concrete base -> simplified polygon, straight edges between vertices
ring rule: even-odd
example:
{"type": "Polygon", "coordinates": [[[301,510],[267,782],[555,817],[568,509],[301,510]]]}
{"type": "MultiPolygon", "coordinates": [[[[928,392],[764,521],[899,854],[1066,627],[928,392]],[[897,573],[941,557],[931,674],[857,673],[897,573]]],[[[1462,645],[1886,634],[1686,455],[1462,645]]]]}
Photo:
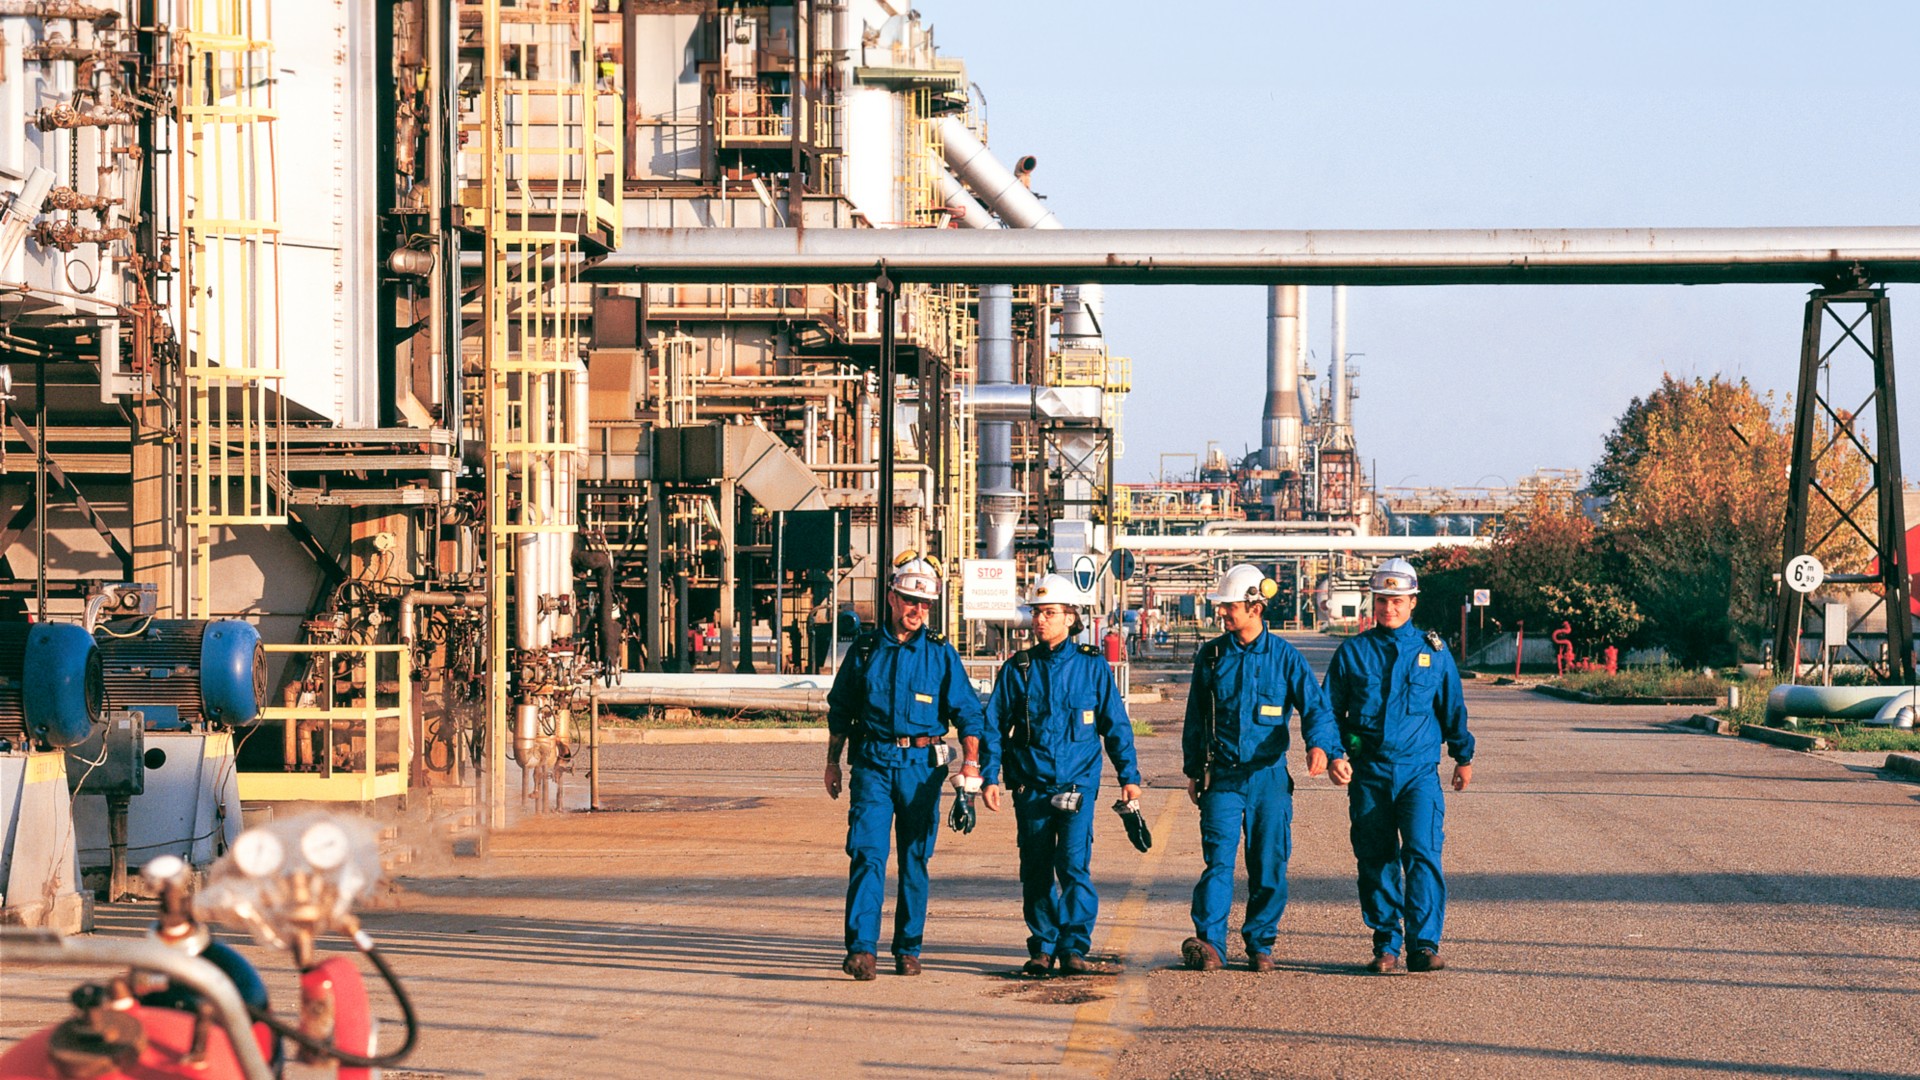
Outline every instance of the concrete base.
{"type": "Polygon", "coordinates": [[[93,932],[94,926],[94,898],[90,893],[70,892],[57,896],[54,900],[0,908],[0,925],[12,925],[51,930],[64,936],[93,932]]]}
{"type": "Polygon", "coordinates": [[[33,927],[52,927],[70,933],[91,928],[91,898],[80,895],[74,824],[71,816],[64,751],[0,755],[0,883],[5,890],[0,899],[0,922],[33,927]]]}
{"type": "Polygon", "coordinates": [[[1912,753],[1890,753],[1883,767],[1888,771],[1916,779],[1920,779],[1920,754],[1912,753]]]}
{"type": "Polygon", "coordinates": [[[1830,749],[1826,739],[1757,725],[1749,724],[1742,726],[1739,732],[1740,737],[1800,751],[1821,751],[1830,749]]]}

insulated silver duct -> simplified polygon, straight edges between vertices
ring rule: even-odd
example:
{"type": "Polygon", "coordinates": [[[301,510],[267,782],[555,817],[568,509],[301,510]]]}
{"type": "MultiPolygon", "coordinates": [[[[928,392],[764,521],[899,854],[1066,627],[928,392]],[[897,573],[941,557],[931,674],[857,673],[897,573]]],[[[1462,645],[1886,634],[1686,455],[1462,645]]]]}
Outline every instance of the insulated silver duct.
{"type": "MultiPolygon", "coordinates": [[[[1055,215],[969,131],[958,117],[950,114],[941,119],[940,128],[946,162],[955,175],[1012,229],[1055,230],[1065,228],[1055,215]]],[[[1061,344],[1062,348],[1103,349],[1104,292],[1100,284],[1063,285],[1062,289],[1061,344]]]]}
{"type": "Polygon", "coordinates": [[[1267,357],[1267,391],[1262,433],[1262,466],[1282,471],[1293,471],[1299,467],[1302,416],[1299,404],[1298,331],[1299,286],[1278,285],[1268,288],[1267,357]]]}
{"type": "MultiPolygon", "coordinates": [[[[1007,421],[978,418],[977,481],[983,558],[1005,560],[1014,558],[1015,532],[1022,496],[1013,483],[1012,458],[1012,425],[1007,421]]],[[[983,284],[978,295],[977,383],[980,387],[1009,388],[1013,374],[1012,286],[1007,284],[983,284]]],[[[950,172],[935,169],[936,189],[957,223],[968,229],[999,229],[1003,227],[950,172]]]]}

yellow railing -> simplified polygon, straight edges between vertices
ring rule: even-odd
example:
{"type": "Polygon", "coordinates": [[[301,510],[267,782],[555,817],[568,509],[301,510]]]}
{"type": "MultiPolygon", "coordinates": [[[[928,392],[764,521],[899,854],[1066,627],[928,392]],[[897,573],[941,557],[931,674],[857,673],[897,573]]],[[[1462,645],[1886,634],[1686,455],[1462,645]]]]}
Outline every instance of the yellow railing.
{"type": "Polygon", "coordinates": [[[292,705],[262,707],[258,723],[282,725],[287,772],[242,772],[237,775],[241,800],[366,802],[407,793],[413,753],[411,651],[407,645],[295,645],[263,644],[264,652],[289,656],[288,672],[296,679],[292,705]]]}
{"type": "Polygon", "coordinates": [[[175,38],[182,53],[174,118],[180,136],[176,164],[182,255],[180,396],[184,425],[189,616],[206,617],[211,611],[211,551],[215,534],[230,525],[285,525],[286,444],[281,353],[280,270],[273,88],[276,82],[270,24],[263,13],[256,24],[253,4],[188,0],[175,38]]]}
{"type": "Polygon", "coordinates": [[[793,137],[792,94],[768,94],[751,88],[715,92],[712,101],[712,113],[715,125],[716,145],[720,148],[758,147],[789,142],[793,137]]]}

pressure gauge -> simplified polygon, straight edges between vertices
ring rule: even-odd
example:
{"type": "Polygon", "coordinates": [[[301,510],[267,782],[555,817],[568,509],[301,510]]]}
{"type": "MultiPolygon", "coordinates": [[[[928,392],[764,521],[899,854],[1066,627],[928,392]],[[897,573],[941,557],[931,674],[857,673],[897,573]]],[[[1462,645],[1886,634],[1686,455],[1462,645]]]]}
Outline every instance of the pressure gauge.
{"type": "Polygon", "coordinates": [[[240,835],[235,842],[232,852],[235,865],[246,876],[252,878],[265,878],[277,873],[284,861],[284,849],[279,839],[263,829],[250,829],[240,835]]]}
{"type": "Polygon", "coordinates": [[[319,870],[332,870],[343,864],[350,853],[351,843],[347,834],[337,823],[330,821],[320,821],[308,828],[301,837],[301,852],[309,864],[319,870]]]}
{"type": "Polygon", "coordinates": [[[151,860],[143,866],[142,873],[147,881],[156,887],[175,881],[189,870],[186,862],[177,856],[169,855],[162,855],[151,860]]]}

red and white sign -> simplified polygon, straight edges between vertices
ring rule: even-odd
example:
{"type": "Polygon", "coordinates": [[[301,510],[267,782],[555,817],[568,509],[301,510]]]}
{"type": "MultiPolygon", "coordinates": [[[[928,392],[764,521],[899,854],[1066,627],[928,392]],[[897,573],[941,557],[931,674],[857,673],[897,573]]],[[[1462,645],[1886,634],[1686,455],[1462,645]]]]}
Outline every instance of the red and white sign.
{"type": "Polygon", "coordinates": [[[963,618],[979,621],[1011,621],[1016,617],[1019,599],[1016,563],[1012,560],[961,560],[961,614],[963,618]]]}

